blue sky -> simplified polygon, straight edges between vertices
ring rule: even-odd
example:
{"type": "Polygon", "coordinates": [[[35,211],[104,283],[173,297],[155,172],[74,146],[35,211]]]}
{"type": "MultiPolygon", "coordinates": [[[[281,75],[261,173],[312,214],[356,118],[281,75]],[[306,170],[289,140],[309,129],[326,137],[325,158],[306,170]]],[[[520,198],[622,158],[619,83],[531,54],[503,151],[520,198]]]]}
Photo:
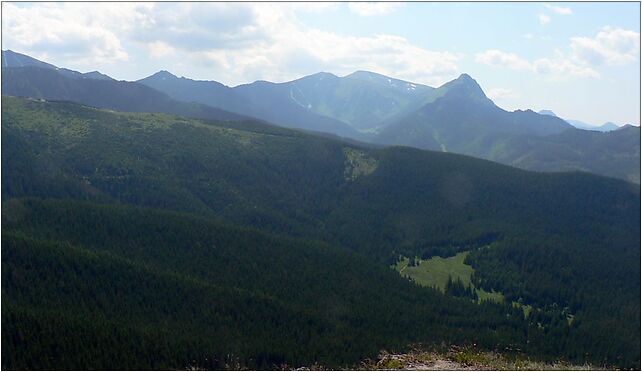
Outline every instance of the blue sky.
{"type": "Polygon", "coordinates": [[[218,81],[232,86],[257,80],[286,81],[320,71],[331,72],[341,76],[357,70],[368,70],[419,83],[438,86],[466,72],[478,81],[489,97],[505,109],[551,109],[561,117],[599,124],[610,121],[640,125],[640,3],[244,3],[3,3],[2,17],[2,47],[31,55],[56,65],[81,71],[98,70],[118,79],[137,80],[164,68],[179,76],[218,81]]]}

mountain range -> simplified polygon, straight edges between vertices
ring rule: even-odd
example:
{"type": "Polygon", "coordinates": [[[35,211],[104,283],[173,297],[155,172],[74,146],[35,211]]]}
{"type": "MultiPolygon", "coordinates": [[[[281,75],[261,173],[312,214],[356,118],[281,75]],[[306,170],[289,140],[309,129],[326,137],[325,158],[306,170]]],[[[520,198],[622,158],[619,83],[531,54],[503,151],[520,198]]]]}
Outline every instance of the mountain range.
{"type": "Polygon", "coordinates": [[[95,72],[85,74],[51,65],[12,51],[3,51],[3,94],[52,100],[68,100],[96,107],[130,112],[162,112],[198,118],[224,120],[246,120],[253,118],[285,127],[330,134],[378,145],[402,145],[437,151],[458,153],[495,161],[525,169],[543,171],[586,171],[640,183],[640,154],[639,127],[627,126],[622,129],[626,134],[610,132],[588,135],[548,112],[536,113],[530,110],[509,112],[498,107],[488,98],[475,80],[466,74],[437,88],[391,78],[371,72],[361,71],[342,77],[327,73],[320,73],[283,83],[260,81],[231,88],[215,81],[197,81],[162,71],[135,82],[117,81],[95,72]],[[599,155],[593,151],[597,142],[601,144],[599,155]],[[616,138],[631,138],[622,143],[616,138]]]}
{"type": "MultiPolygon", "coordinates": [[[[575,128],[595,131],[606,132],[620,129],[620,126],[612,122],[607,122],[599,126],[588,124],[584,122],[577,120],[567,119],[563,119],[567,122],[575,127],[575,128]]],[[[537,112],[543,115],[547,115],[551,116],[558,117],[553,111],[549,110],[541,110],[537,112]]]]}
{"type": "Polygon", "coordinates": [[[349,366],[386,348],[400,349],[411,343],[475,344],[485,349],[518,349],[533,358],[600,363],[628,368],[639,366],[639,214],[640,196],[638,187],[628,182],[584,173],[536,173],[462,155],[400,147],[374,148],[254,121],[214,121],[154,113],[123,113],[67,102],[45,102],[26,98],[2,97],[2,225],[3,367],[42,368],[224,368],[273,368],[284,363],[296,366],[318,363],[330,367],[349,366]],[[503,294],[505,301],[476,303],[413,284],[388,268],[402,257],[431,257],[435,251],[470,252],[476,286],[503,294]],[[513,302],[533,308],[526,316],[513,302]]]}
{"type": "Polygon", "coordinates": [[[606,133],[576,129],[563,119],[526,110],[510,112],[497,107],[467,73],[437,89],[364,71],[341,77],[323,72],[286,83],[257,82],[232,88],[216,82],[178,78],[165,70],[137,82],[117,81],[99,74],[66,70],[8,50],[2,53],[1,197],[2,201],[2,369],[234,369],[355,368],[384,349],[395,353],[413,347],[435,349],[468,347],[523,358],[631,369],[640,369],[640,194],[639,181],[640,147],[638,127],[627,127],[606,133]],[[463,257],[458,269],[470,271],[470,283],[448,284],[446,289],[418,284],[392,269],[400,264],[463,257]],[[468,296],[475,288],[495,295],[491,300],[468,296]]]}
{"type": "Polygon", "coordinates": [[[113,80],[112,78],[97,71],[93,71],[86,73],[81,73],[77,71],[57,67],[48,63],[36,59],[26,55],[7,50],[1,52],[2,63],[2,67],[34,67],[57,71],[59,73],[66,77],[82,79],[109,80],[113,80]]]}

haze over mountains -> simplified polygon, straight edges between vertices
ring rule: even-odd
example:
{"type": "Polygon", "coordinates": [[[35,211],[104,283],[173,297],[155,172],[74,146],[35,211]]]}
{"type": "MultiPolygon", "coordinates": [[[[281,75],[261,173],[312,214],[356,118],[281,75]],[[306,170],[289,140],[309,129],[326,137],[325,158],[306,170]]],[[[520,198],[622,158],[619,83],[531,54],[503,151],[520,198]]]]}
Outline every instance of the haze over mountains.
{"type": "Polygon", "coordinates": [[[640,368],[640,197],[639,182],[640,128],[628,127],[606,133],[576,129],[562,119],[528,110],[509,112],[497,107],[467,73],[437,89],[362,71],[341,77],[323,72],[286,83],[257,82],[235,87],[177,77],[164,70],[137,82],[117,81],[95,73],[81,74],[8,51],[2,53],[2,355],[2,369],[267,369],[307,367],[354,368],[383,349],[401,351],[418,344],[432,348],[468,346],[521,358],[636,369],[640,368]],[[460,266],[473,273],[460,292],[420,286],[391,269],[398,263],[449,257],[466,255],[460,266]],[[496,295],[493,299],[468,298],[474,288],[496,295]]]}
{"type": "MultiPolygon", "coordinates": [[[[620,126],[612,122],[608,122],[601,125],[592,125],[581,121],[569,119],[563,119],[567,122],[572,125],[576,128],[580,129],[597,131],[606,132],[620,129],[620,126]]],[[[553,111],[549,110],[541,110],[537,112],[543,115],[547,115],[551,116],[558,117],[553,111]]]]}
{"type": "Polygon", "coordinates": [[[43,62],[29,56],[8,50],[6,51],[2,51],[2,67],[36,67],[50,70],[54,70],[67,77],[76,78],[83,78],[101,80],[113,80],[112,78],[97,71],[93,71],[86,73],[82,73],[64,68],[60,68],[45,62],[43,62]]]}
{"type": "Polygon", "coordinates": [[[284,83],[260,81],[231,88],[214,81],[197,81],[162,71],[135,82],[116,81],[96,72],[84,74],[60,68],[12,51],[3,51],[3,94],[57,100],[69,100],[97,107],[136,112],[162,112],[207,119],[240,120],[252,117],[282,126],[335,135],[380,145],[402,145],[437,151],[452,152],[483,158],[526,169],[542,171],[587,171],[640,183],[639,140],[639,127],[623,127],[623,133],[604,133],[597,136],[589,135],[553,115],[542,115],[529,110],[508,112],[498,107],[489,99],[473,78],[465,74],[437,88],[391,78],[371,72],[361,71],[342,77],[327,73],[319,73],[284,83]],[[600,155],[594,153],[595,143],[600,143],[600,155]],[[622,144],[614,138],[631,138],[622,144]]]}

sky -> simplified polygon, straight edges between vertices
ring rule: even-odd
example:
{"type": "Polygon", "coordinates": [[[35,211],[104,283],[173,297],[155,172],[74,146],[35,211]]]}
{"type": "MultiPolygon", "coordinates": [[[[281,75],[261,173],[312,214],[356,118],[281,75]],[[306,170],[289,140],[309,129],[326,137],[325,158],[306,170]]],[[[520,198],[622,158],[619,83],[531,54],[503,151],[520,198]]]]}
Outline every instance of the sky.
{"type": "Polygon", "coordinates": [[[20,3],[2,2],[2,49],[23,53],[56,65],[84,72],[97,70],[120,80],[137,80],[165,69],[176,75],[203,80],[215,80],[230,86],[261,80],[284,82],[321,71],[343,76],[358,70],[368,70],[401,79],[436,87],[465,73],[471,75],[497,105],[507,110],[526,109],[554,111],[558,116],[597,125],[607,122],[640,124],[640,4],[635,2],[465,3],[152,3],[20,3]]]}

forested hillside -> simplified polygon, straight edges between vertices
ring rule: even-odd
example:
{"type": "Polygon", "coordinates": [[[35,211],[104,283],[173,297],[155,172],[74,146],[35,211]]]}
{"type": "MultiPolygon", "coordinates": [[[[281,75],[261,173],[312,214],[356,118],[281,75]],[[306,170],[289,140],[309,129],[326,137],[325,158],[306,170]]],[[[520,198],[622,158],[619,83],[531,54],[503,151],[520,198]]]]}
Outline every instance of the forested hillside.
{"type": "Polygon", "coordinates": [[[431,101],[413,111],[408,112],[382,129],[372,141],[381,144],[411,146],[416,148],[458,153],[495,161],[524,169],[539,171],[585,171],[640,183],[640,127],[632,127],[623,132],[619,131],[601,133],[573,128],[570,124],[555,116],[538,114],[530,110],[505,111],[488,99],[479,85],[469,75],[463,75],[457,79],[442,86],[431,93],[433,97],[431,101]]]}
{"type": "Polygon", "coordinates": [[[531,110],[506,111],[495,104],[472,77],[465,74],[436,88],[397,79],[366,71],[360,71],[341,77],[328,73],[317,73],[288,82],[276,83],[261,80],[231,88],[215,81],[201,81],[173,75],[165,70],[135,82],[117,81],[97,72],[82,73],[52,65],[19,53],[3,50],[2,93],[8,95],[39,99],[71,101],[95,107],[128,112],[159,112],[195,118],[218,120],[262,120],[279,126],[332,135],[385,146],[399,145],[444,152],[458,153],[498,162],[523,169],[538,171],[584,171],[640,183],[640,127],[602,133],[576,129],[567,122],[553,115],[537,113],[531,110]]]}
{"type": "Polygon", "coordinates": [[[226,343],[213,340],[220,334],[245,366],[260,368],[283,362],[296,365],[314,362],[349,364],[383,347],[400,347],[410,342],[478,342],[486,347],[512,347],[536,357],[636,368],[640,365],[640,193],[635,184],[584,173],[534,173],[459,155],[397,147],[374,149],[251,121],[221,122],[183,118],[164,114],[139,114],[108,112],[74,104],[2,97],[2,199],[7,207],[3,220],[3,306],[3,318],[24,324],[3,333],[3,345],[36,345],[5,367],[52,366],[39,356],[57,352],[69,359],[69,366],[83,366],[99,346],[82,354],[72,353],[86,336],[102,335],[99,345],[117,345],[125,335],[141,340],[130,359],[106,358],[96,368],[111,368],[110,360],[123,360],[124,366],[185,366],[192,359],[203,365],[206,352],[222,355],[226,343]],[[440,249],[454,254],[467,249],[478,286],[502,291],[510,300],[518,300],[535,308],[526,320],[510,303],[477,305],[414,286],[388,268],[402,256],[429,256],[440,249]],[[220,304],[227,315],[233,322],[210,327],[203,326],[226,317],[213,317],[190,296],[167,299],[166,291],[203,291],[205,298],[221,298],[217,293],[239,292],[220,304]],[[110,267],[136,280],[122,280],[123,292],[110,288],[110,267]],[[75,344],[61,345],[51,334],[69,329],[75,344]],[[54,323],[46,308],[68,309],[64,319],[54,323]],[[159,348],[177,350],[163,359],[146,358],[159,348]],[[277,333],[283,338],[270,347],[259,341],[277,333]],[[567,322],[561,311],[573,313],[573,322],[567,322]],[[19,344],[30,337],[43,343],[19,344]],[[106,279],[92,284],[91,275],[106,279]],[[237,333],[230,324],[244,324],[237,333]],[[157,307],[168,301],[168,312],[157,307]],[[144,292],[150,300],[135,300],[144,292]],[[245,342],[250,334],[257,344],[245,342]],[[70,305],[82,297],[78,308],[70,305]],[[289,316],[292,323],[279,322],[289,316]]]}
{"type": "Polygon", "coordinates": [[[282,363],[298,366],[317,362],[329,366],[349,365],[383,348],[403,348],[408,342],[465,343],[473,340],[487,347],[524,345],[526,324],[517,310],[489,304],[481,307],[412,285],[392,271],[363,256],[317,242],[276,237],[185,214],[180,214],[115,205],[100,205],[61,200],[9,199],[3,211],[3,368],[82,368],[165,368],[180,369],[191,365],[218,369],[237,364],[252,368],[272,368],[282,363]],[[510,323],[504,319],[507,310],[513,317],[510,323]]]}
{"type": "Polygon", "coordinates": [[[244,116],[202,104],[176,101],[165,94],[138,83],[102,79],[88,78],[82,79],[56,69],[29,66],[25,67],[2,67],[2,94],[23,97],[51,100],[60,100],[71,101],[94,107],[123,111],[136,112],[160,112],[199,118],[222,120],[237,120],[248,119],[244,116]]]}

